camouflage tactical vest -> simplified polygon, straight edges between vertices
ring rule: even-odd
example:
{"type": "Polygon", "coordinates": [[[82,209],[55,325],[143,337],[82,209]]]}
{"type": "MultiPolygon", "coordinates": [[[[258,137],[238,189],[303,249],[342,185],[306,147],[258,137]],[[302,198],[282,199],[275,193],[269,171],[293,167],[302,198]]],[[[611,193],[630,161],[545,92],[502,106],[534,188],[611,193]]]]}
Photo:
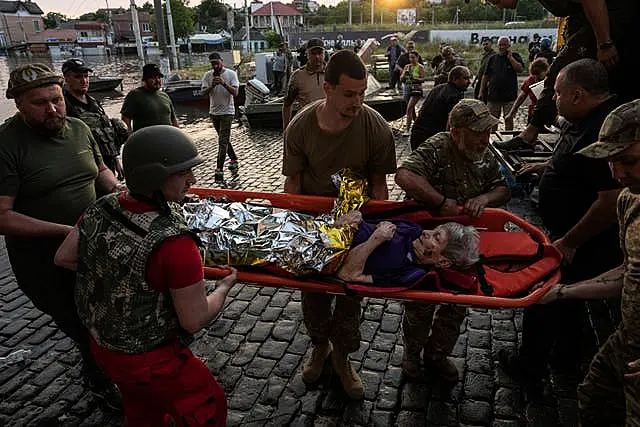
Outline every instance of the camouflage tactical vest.
{"type": "Polygon", "coordinates": [[[170,217],[154,211],[138,214],[124,210],[119,203],[117,194],[111,194],[100,199],[89,208],[79,224],[80,232],[75,300],[80,318],[101,347],[128,353],[137,353],[149,351],[163,344],[172,337],[182,338],[189,335],[180,326],[169,292],[153,291],[145,280],[146,265],[151,252],[168,238],[188,232],[180,209],[173,203],[170,217]]]}
{"type": "MultiPolygon", "coordinates": [[[[66,102],[68,110],[68,114],[81,120],[91,129],[94,138],[98,144],[103,157],[115,157],[119,156],[119,146],[117,136],[114,128],[109,118],[104,110],[96,100],[88,95],[86,95],[89,102],[96,105],[99,112],[92,112],[82,108],[78,108],[69,102],[66,102]]],[[[72,96],[69,93],[64,96],[72,96]]]]}

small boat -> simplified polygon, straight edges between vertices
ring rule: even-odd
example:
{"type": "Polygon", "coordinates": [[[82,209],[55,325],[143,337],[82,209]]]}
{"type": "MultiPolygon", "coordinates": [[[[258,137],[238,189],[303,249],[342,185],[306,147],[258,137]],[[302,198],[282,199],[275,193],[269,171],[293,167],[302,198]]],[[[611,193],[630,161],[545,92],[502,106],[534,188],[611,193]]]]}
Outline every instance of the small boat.
{"type": "Polygon", "coordinates": [[[90,79],[89,92],[104,92],[111,91],[115,90],[119,85],[122,90],[122,83],[123,79],[118,77],[98,77],[92,76],[90,79]]]}
{"type": "MultiPolygon", "coordinates": [[[[364,103],[372,108],[382,115],[384,119],[390,122],[402,118],[406,113],[406,102],[401,94],[391,91],[383,91],[380,85],[371,75],[368,80],[368,87],[365,96],[364,103]]],[[[252,103],[245,105],[244,113],[251,127],[282,129],[282,116],[283,98],[279,98],[270,102],[260,103],[252,103]]],[[[294,105],[293,115],[297,110],[294,105]]]]}
{"type": "MultiPolygon", "coordinates": [[[[164,90],[174,104],[189,104],[208,109],[209,107],[209,97],[203,95],[201,88],[201,80],[169,80],[164,86],[164,90]]],[[[244,84],[240,84],[238,95],[235,99],[236,105],[244,105],[244,84]]]]}

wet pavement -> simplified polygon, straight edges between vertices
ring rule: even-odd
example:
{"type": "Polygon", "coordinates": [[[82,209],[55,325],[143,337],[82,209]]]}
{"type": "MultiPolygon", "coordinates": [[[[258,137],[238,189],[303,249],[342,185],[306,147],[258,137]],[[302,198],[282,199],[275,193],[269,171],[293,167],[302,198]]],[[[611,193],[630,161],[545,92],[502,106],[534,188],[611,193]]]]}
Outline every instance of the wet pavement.
{"type": "MultiPolygon", "coordinates": [[[[341,390],[337,378],[328,370],[317,388],[307,389],[300,378],[303,362],[310,353],[310,343],[302,321],[300,292],[282,289],[265,288],[239,284],[233,289],[219,318],[198,335],[192,349],[209,367],[226,390],[229,407],[228,426],[494,426],[498,427],[576,425],[575,379],[555,376],[546,399],[530,399],[519,384],[505,375],[498,365],[496,355],[503,348],[516,348],[521,338],[522,314],[520,310],[494,310],[470,308],[451,358],[461,372],[460,381],[453,386],[446,386],[428,372],[422,382],[406,382],[401,373],[402,343],[401,332],[402,304],[396,301],[367,298],[363,301],[362,340],[359,351],[350,355],[365,385],[365,399],[361,402],[350,402],[341,390]]],[[[0,367],[0,426],[118,426],[123,424],[122,415],[100,407],[83,386],[80,379],[79,354],[70,340],[59,331],[48,316],[38,311],[17,287],[10,270],[3,239],[0,239],[0,358],[20,349],[31,349],[30,358],[24,362],[0,367]]],[[[249,129],[243,125],[232,129],[232,142],[240,160],[240,169],[234,176],[225,169],[226,187],[236,189],[281,192],[284,180],[281,174],[282,141],[281,132],[249,129]]],[[[196,170],[198,186],[215,187],[213,175],[217,150],[216,138],[204,112],[194,112],[185,129],[194,139],[207,163],[196,170]]],[[[609,306],[600,303],[591,306],[593,326],[600,342],[612,328],[609,306]]],[[[517,197],[506,207],[534,224],[540,222],[527,198],[517,197]]],[[[400,162],[409,152],[408,139],[400,137],[400,122],[395,122],[396,152],[400,162]]],[[[404,195],[388,176],[391,199],[401,199],[404,195]]],[[[115,101],[108,109],[117,110],[115,101]]]]}

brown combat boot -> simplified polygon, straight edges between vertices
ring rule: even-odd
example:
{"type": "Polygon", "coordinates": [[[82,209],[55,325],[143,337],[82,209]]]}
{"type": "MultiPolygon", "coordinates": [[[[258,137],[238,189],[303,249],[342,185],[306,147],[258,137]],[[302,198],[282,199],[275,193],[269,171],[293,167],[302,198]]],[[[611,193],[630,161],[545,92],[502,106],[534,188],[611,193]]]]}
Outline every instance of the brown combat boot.
{"type": "Polygon", "coordinates": [[[337,351],[333,351],[331,355],[331,360],[334,371],[338,374],[342,385],[348,397],[354,400],[361,400],[364,396],[364,387],[360,378],[352,367],[347,354],[343,354],[337,351]]]}
{"type": "Polygon", "coordinates": [[[306,383],[316,383],[322,374],[325,362],[329,357],[332,351],[332,347],[330,341],[325,344],[314,346],[313,349],[312,354],[307,364],[304,368],[302,374],[302,380],[306,383]]]}
{"type": "Polygon", "coordinates": [[[456,367],[446,356],[442,355],[425,355],[424,360],[425,366],[427,366],[429,370],[438,375],[446,381],[452,383],[456,383],[459,379],[459,375],[458,371],[456,367]]]}

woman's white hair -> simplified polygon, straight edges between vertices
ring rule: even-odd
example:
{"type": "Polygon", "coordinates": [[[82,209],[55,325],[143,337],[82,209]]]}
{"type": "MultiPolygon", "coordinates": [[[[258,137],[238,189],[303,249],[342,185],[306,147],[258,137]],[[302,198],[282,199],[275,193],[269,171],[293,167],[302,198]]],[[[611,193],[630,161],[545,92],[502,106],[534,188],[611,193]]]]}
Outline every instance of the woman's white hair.
{"type": "Polygon", "coordinates": [[[442,250],[441,255],[449,259],[452,263],[452,267],[459,269],[467,269],[471,267],[479,261],[479,251],[480,237],[478,231],[472,226],[465,226],[461,224],[453,222],[449,222],[437,226],[436,229],[441,229],[447,232],[448,236],[448,242],[445,248],[442,250]]]}

